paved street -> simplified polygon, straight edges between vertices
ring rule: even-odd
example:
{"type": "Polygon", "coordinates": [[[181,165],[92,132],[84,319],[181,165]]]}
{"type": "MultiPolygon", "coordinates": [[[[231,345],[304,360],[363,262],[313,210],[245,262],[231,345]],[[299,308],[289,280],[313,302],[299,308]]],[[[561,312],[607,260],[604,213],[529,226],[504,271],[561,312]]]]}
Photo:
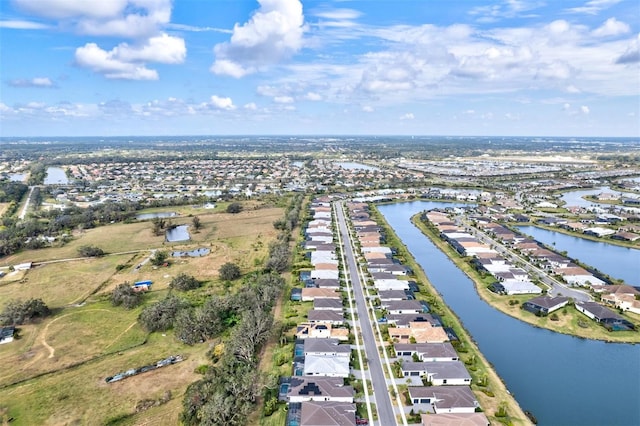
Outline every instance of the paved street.
{"type": "Polygon", "coordinates": [[[343,242],[343,250],[347,263],[346,268],[353,287],[358,317],[361,324],[361,330],[368,361],[368,366],[374,392],[373,396],[378,414],[378,424],[384,426],[397,425],[395,411],[391,401],[386,379],[384,374],[382,361],[379,354],[370,318],[367,311],[367,306],[360,277],[358,273],[358,268],[341,204],[337,204],[335,209],[340,232],[343,242]]]}

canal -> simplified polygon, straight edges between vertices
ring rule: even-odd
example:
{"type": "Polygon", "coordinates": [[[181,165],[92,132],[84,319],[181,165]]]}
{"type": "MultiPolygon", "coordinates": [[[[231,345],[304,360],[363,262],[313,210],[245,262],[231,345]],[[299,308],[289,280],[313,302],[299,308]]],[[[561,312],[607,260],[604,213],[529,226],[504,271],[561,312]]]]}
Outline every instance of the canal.
{"type": "Polygon", "coordinates": [[[566,251],[568,256],[585,264],[593,267],[616,279],[622,279],[627,284],[636,286],[640,285],[640,250],[581,238],[532,226],[519,226],[518,230],[524,234],[528,235],[560,252],[566,251]]]}
{"type": "Polygon", "coordinates": [[[410,217],[423,210],[455,206],[450,203],[417,201],[377,206],[379,210],[419,263],[434,286],[461,320],[485,356],[489,360],[523,409],[531,411],[536,417],[540,425],[611,425],[628,426],[640,424],[640,345],[614,344],[577,338],[534,327],[495,310],[478,296],[472,281],[410,222],[410,217]]]}

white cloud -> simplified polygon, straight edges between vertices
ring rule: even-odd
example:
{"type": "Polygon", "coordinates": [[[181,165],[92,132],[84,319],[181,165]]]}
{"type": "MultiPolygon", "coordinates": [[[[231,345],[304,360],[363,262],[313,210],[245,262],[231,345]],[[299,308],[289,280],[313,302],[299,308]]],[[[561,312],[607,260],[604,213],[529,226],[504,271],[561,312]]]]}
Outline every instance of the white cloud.
{"type": "Polygon", "coordinates": [[[303,97],[307,100],[314,101],[320,101],[322,100],[322,96],[320,94],[313,92],[309,92],[303,97]]]}
{"type": "Polygon", "coordinates": [[[629,25],[623,22],[619,21],[615,18],[609,18],[604,24],[593,31],[592,34],[597,37],[607,37],[616,36],[629,33],[630,29],[629,25]]]}
{"type": "Polygon", "coordinates": [[[63,0],[40,0],[36,1],[30,0],[12,0],[19,8],[36,15],[49,18],[60,19],[72,18],[85,16],[95,18],[111,18],[116,16],[123,11],[127,4],[127,0],[87,1],[63,0]]]}
{"type": "Polygon", "coordinates": [[[289,96],[277,96],[273,98],[274,102],[284,104],[289,104],[294,102],[294,101],[293,97],[289,96]]]}
{"type": "Polygon", "coordinates": [[[184,62],[186,54],[186,47],[183,39],[162,34],[158,36],[150,38],[140,45],[130,45],[126,43],[122,43],[107,52],[94,43],[88,43],[83,47],[76,49],[75,58],[78,65],[105,75],[105,77],[115,79],[148,80],[158,80],[157,71],[145,67],[144,62],[155,62],[173,64],[184,62]]]}
{"type": "Polygon", "coordinates": [[[116,48],[108,52],[102,49],[96,43],[87,43],[85,46],[77,48],[75,54],[76,63],[81,66],[102,74],[107,78],[112,79],[151,80],[158,80],[158,75],[156,71],[147,68],[143,65],[128,62],[121,60],[118,56],[116,48]]]}
{"type": "Polygon", "coordinates": [[[478,16],[477,20],[480,22],[489,23],[495,22],[501,19],[508,18],[513,18],[519,16],[530,17],[531,15],[522,13],[535,9],[544,4],[539,1],[509,0],[504,0],[500,2],[490,5],[474,7],[468,13],[473,16],[478,16]]]}
{"type": "Polygon", "coordinates": [[[44,24],[30,21],[20,20],[2,20],[0,23],[0,28],[16,29],[21,30],[30,30],[47,29],[51,26],[44,24]]]}
{"type": "Polygon", "coordinates": [[[615,64],[627,64],[640,62],[640,33],[638,36],[630,42],[626,49],[624,53],[623,53],[616,59],[615,64]]]}
{"type": "Polygon", "coordinates": [[[214,47],[215,60],[211,68],[213,73],[231,76],[237,78],[256,72],[262,68],[289,57],[301,49],[305,30],[302,4],[297,0],[259,0],[260,8],[254,14],[249,21],[242,25],[235,24],[231,41],[218,44],[214,47]]]}
{"type": "Polygon", "coordinates": [[[257,105],[255,103],[251,102],[244,105],[244,109],[248,110],[253,111],[257,110],[257,105]]]}
{"type": "Polygon", "coordinates": [[[590,110],[588,106],[584,106],[584,105],[580,107],[580,110],[583,114],[588,115],[590,112],[590,110]]]}
{"type": "Polygon", "coordinates": [[[400,120],[411,120],[415,119],[415,117],[413,113],[406,113],[400,117],[400,120]]]}
{"type": "Polygon", "coordinates": [[[374,111],[374,108],[370,106],[366,105],[362,107],[362,111],[364,112],[368,112],[369,113],[374,111]]]}
{"type": "Polygon", "coordinates": [[[581,90],[575,86],[574,85],[570,85],[566,87],[565,90],[567,93],[576,94],[581,93],[581,90]]]}
{"type": "Polygon", "coordinates": [[[233,104],[232,98],[228,97],[219,97],[215,95],[211,95],[210,101],[209,105],[210,105],[215,108],[219,109],[228,110],[232,110],[236,108],[233,104]]]}
{"type": "Polygon", "coordinates": [[[567,12],[572,13],[585,14],[596,15],[601,11],[610,7],[620,2],[622,0],[590,0],[585,3],[584,6],[566,9],[567,12]]]}
{"type": "Polygon", "coordinates": [[[9,81],[9,85],[13,87],[18,87],[25,88],[29,87],[36,88],[49,88],[54,87],[54,83],[50,78],[46,77],[37,77],[30,79],[16,79],[9,81]]]}
{"type": "Polygon", "coordinates": [[[149,38],[143,45],[137,46],[131,46],[126,43],[122,43],[114,49],[116,57],[124,61],[130,62],[134,61],[151,62],[155,62],[171,64],[182,63],[186,56],[186,47],[183,39],[164,34],[158,36],[149,38]]]}

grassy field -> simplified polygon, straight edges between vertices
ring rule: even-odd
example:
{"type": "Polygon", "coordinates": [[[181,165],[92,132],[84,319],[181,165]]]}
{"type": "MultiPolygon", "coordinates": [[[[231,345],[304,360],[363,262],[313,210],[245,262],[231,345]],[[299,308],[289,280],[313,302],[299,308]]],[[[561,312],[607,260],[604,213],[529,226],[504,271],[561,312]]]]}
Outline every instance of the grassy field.
{"type": "MultiPolygon", "coordinates": [[[[585,338],[616,342],[640,342],[640,334],[636,331],[622,331],[610,332],[572,307],[567,307],[555,312],[559,320],[553,321],[548,317],[540,317],[519,308],[522,303],[534,297],[530,295],[507,296],[494,293],[487,288],[488,281],[481,278],[480,274],[473,268],[448,244],[437,236],[425,225],[416,220],[414,222],[442,251],[446,253],[467,276],[474,281],[477,291],[481,298],[500,311],[530,324],[557,332],[585,338]]],[[[640,316],[628,312],[623,315],[640,329],[640,316]]],[[[488,280],[493,283],[493,279],[488,280]]]]}
{"type": "Polygon", "coordinates": [[[527,425],[531,423],[517,402],[509,392],[503,382],[472,340],[468,333],[462,326],[457,316],[446,304],[442,298],[427,278],[422,268],[415,260],[406,247],[384,220],[377,210],[373,210],[377,222],[386,228],[388,245],[399,248],[400,252],[398,257],[403,259],[403,263],[411,268],[416,275],[416,281],[421,285],[421,292],[415,296],[419,299],[427,300],[431,306],[441,317],[445,324],[452,327],[460,339],[458,351],[462,360],[468,363],[467,367],[473,378],[472,388],[485,414],[492,424],[500,424],[527,425]],[[507,417],[495,417],[501,404],[506,404],[507,417]],[[483,386],[479,386],[482,381],[483,386]]]}
{"type": "MultiPolygon", "coordinates": [[[[109,293],[116,285],[126,281],[153,280],[152,290],[143,296],[145,306],[166,296],[169,281],[180,272],[192,275],[205,284],[202,288],[178,295],[199,304],[208,294],[221,294],[230,290],[218,279],[218,268],[225,262],[237,262],[244,273],[254,270],[267,256],[269,243],[278,235],[272,223],[284,214],[281,208],[251,208],[235,215],[207,210],[205,214],[198,214],[204,227],[188,243],[163,244],[163,237],[152,236],[150,223],[115,224],[82,232],[64,247],[24,252],[2,260],[8,264],[31,260],[45,261],[76,256],[77,246],[96,245],[108,252],[141,250],[127,254],[47,264],[35,267],[21,276],[5,277],[6,281],[0,281],[0,305],[13,298],[41,297],[54,311],[53,315],[39,323],[19,327],[20,338],[9,344],[0,345],[0,365],[12,367],[0,370],[0,414],[4,409],[17,425],[49,424],[54,425],[86,424],[153,425],[177,424],[185,388],[201,376],[193,372],[197,366],[205,363],[209,344],[187,346],[176,340],[171,332],[149,334],[138,325],[137,318],[144,306],[131,310],[112,306],[108,300],[109,293]],[[171,258],[169,267],[153,267],[149,261],[136,271],[135,267],[151,255],[151,249],[170,250],[200,248],[211,248],[211,254],[198,258],[171,258]],[[187,355],[186,361],[111,384],[104,383],[104,378],[125,370],[149,364],[173,354],[187,355]],[[144,399],[162,400],[170,391],[171,399],[136,413],[136,404],[144,399]]],[[[190,216],[174,219],[177,224],[191,224],[190,216]]]]}

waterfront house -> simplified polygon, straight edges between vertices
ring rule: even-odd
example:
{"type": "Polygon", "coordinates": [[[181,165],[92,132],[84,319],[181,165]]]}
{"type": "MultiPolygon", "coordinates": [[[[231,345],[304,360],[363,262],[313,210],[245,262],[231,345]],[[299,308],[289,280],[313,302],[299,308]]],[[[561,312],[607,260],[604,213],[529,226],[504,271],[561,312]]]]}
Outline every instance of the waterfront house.
{"type": "Polygon", "coordinates": [[[356,425],[356,408],[355,404],[351,403],[327,401],[310,401],[301,403],[299,423],[286,423],[290,425],[297,424],[301,426],[322,426],[356,425]]]}
{"type": "Polygon", "coordinates": [[[522,308],[539,316],[545,316],[552,312],[557,310],[567,305],[569,301],[569,297],[561,297],[541,296],[532,299],[526,302],[522,306],[522,308]]]}
{"type": "MultiPolygon", "coordinates": [[[[415,405],[426,405],[428,410],[437,414],[446,413],[474,413],[479,404],[474,394],[468,386],[433,386],[429,387],[421,386],[410,386],[408,390],[411,401],[415,405]]],[[[415,407],[416,412],[421,407],[415,407]]]]}
{"type": "Polygon", "coordinates": [[[478,412],[476,413],[452,413],[430,414],[421,414],[421,426],[487,426],[491,424],[483,412],[478,412]]]}

